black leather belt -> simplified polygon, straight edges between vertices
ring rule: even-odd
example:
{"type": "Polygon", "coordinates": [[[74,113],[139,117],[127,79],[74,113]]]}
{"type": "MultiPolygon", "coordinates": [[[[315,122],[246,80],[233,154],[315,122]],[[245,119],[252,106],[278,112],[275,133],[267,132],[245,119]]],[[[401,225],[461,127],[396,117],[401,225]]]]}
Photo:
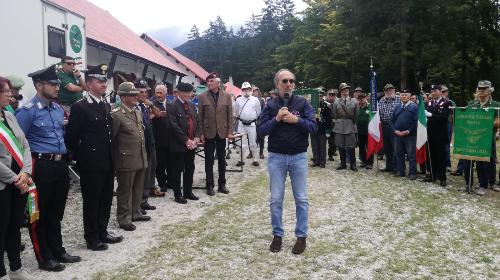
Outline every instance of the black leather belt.
{"type": "Polygon", "coordinates": [[[41,160],[56,161],[60,161],[64,159],[65,159],[65,154],[50,154],[36,153],[32,153],[32,157],[35,159],[41,160]]]}

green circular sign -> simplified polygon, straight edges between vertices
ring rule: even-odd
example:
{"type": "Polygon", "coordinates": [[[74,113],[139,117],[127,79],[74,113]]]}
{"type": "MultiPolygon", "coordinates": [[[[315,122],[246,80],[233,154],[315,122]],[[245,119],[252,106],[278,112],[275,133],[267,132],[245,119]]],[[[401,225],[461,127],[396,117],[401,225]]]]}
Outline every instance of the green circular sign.
{"type": "Polygon", "coordinates": [[[81,51],[83,43],[83,39],[82,34],[79,27],[76,25],[72,25],[70,29],[69,35],[70,45],[72,49],[75,53],[79,53],[81,51]]]}

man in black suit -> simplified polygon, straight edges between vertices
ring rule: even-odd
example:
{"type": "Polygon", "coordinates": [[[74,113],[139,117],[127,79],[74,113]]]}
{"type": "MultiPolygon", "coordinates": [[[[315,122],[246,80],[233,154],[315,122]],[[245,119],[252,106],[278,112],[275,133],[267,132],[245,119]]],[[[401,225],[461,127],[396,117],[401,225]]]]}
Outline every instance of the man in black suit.
{"type": "Polygon", "coordinates": [[[192,200],[199,200],[192,192],[193,178],[195,167],[194,158],[195,160],[195,150],[199,141],[199,137],[201,133],[201,129],[195,107],[190,101],[193,88],[192,84],[183,83],[179,83],[176,88],[177,99],[170,104],[167,117],[169,121],[171,134],[169,140],[169,162],[176,162],[172,164],[169,171],[170,184],[174,190],[175,202],[183,204],[187,203],[187,199],[192,200]],[[181,182],[181,173],[183,173],[183,192],[181,192],[180,184],[181,182]]]}
{"type": "Polygon", "coordinates": [[[156,178],[159,186],[162,192],[167,192],[168,180],[169,163],[168,158],[169,132],[169,127],[167,116],[167,110],[170,105],[166,99],[167,89],[165,85],[158,85],[155,89],[155,97],[152,101],[153,105],[160,110],[160,115],[156,116],[152,119],[153,131],[155,143],[157,164],[156,169],[156,178]]]}
{"type": "Polygon", "coordinates": [[[84,237],[87,244],[87,248],[95,251],[106,250],[108,247],[106,243],[117,243],[123,240],[122,236],[113,236],[108,233],[107,228],[110,216],[113,195],[114,179],[113,159],[111,134],[113,122],[110,115],[111,109],[105,98],[108,65],[102,64],[86,72],[86,82],[89,89],[88,94],[77,102],[71,107],[70,116],[65,136],[66,143],[76,161],[76,166],[80,174],[80,182],[83,200],[84,237]]]}
{"type": "Polygon", "coordinates": [[[430,157],[429,161],[431,174],[423,181],[428,182],[434,182],[438,179],[443,187],[447,185],[446,174],[445,147],[448,140],[447,128],[448,122],[448,118],[451,105],[450,101],[442,97],[441,85],[432,85],[431,90],[432,98],[426,104],[427,127],[428,143],[428,150],[430,157]]]}

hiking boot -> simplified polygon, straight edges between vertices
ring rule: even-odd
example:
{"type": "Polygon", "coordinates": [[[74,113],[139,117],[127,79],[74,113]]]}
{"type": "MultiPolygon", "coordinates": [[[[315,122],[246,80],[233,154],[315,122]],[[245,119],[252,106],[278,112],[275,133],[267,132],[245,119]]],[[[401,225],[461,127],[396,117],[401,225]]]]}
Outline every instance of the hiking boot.
{"type": "Polygon", "coordinates": [[[215,195],[214,188],[213,186],[207,186],[207,195],[209,196],[213,196],[215,195]]]}
{"type": "Polygon", "coordinates": [[[490,187],[490,189],[496,192],[500,192],[500,187],[498,185],[494,185],[490,187]]]}
{"type": "Polygon", "coordinates": [[[298,237],[296,242],[292,250],[292,253],[298,255],[303,253],[306,247],[306,237],[298,237]]]}
{"type": "Polygon", "coordinates": [[[344,164],[342,164],[335,169],[337,170],[343,170],[347,169],[347,166],[344,164]]]}
{"type": "Polygon", "coordinates": [[[271,252],[276,253],[281,251],[282,243],[282,237],[276,236],[274,236],[272,243],[271,243],[269,248],[271,252]]]}
{"type": "Polygon", "coordinates": [[[487,195],[486,194],[486,188],[481,187],[479,188],[476,190],[475,189],[475,194],[481,196],[487,195]]]}
{"type": "Polygon", "coordinates": [[[9,278],[12,280],[31,280],[36,279],[31,276],[31,275],[27,273],[24,269],[20,268],[19,270],[9,272],[9,278]]]}

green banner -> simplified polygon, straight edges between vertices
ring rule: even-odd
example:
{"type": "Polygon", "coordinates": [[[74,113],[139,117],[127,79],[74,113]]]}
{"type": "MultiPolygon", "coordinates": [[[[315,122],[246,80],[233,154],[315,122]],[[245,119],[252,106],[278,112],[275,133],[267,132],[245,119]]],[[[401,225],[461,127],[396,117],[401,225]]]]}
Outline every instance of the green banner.
{"type": "Polygon", "coordinates": [[[454,117],[454,153],[459,159],[463,159],[479,161],[490,161],[491,155],[491,151],[493,140],[493,136],[494,110],[473,109],[469,108],[465,109],[457,109],[454,110],[455,119],[454,117]]]}

